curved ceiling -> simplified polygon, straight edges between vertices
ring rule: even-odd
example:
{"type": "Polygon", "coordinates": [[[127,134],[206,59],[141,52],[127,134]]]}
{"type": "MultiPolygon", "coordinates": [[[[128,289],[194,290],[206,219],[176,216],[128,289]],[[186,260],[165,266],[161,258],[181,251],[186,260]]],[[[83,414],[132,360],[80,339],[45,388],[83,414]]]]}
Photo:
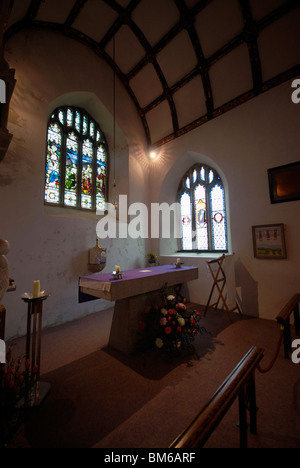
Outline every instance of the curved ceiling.
{"type": "Polygon", "coordinates": [[[6,40],[22,29],[49,29],[58,31],[83,43],[108,62],[115,70],[134,102],[143,124],[148,144],[154,146],[159,146],[195,128],[271,88],[300,74],[300,0],[62,0],[12,0],[10,17],[6,34],[6,40]]]}

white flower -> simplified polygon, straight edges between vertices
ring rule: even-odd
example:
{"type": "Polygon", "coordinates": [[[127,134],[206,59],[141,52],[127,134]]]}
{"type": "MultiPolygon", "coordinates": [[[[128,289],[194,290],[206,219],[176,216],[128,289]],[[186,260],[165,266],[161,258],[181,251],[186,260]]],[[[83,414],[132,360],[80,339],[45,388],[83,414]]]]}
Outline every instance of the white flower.
{"type": "Polygon", "coordinates": [[[185,324],[185,319],[183,317],[179,317],[177,320],[179,325],[183,327],[185,324]]]}
{"type": "Polygon", "coordinates": [[[186,308],[185,304],[181,303],[178,303],[179,308],[184,309],[182,310],[186,310],[186,308]]]}
{"type": "Polygon", "coordinates": [[[161,338],[157,338],[155,342],[155,343],[158,348],[162,348],[164,344],[161,338]]]}
{"type": "Polygon", "coordinates": [[[173,295],[169,295],[167,298],[167,300],[171,301],[175,299],[175,296],[173,295]]]}
{"type": "Polygon", "coordinates": [[[163,308],[162,307],[161,312],[163,315],[167,315],[168,313],[169,312],[165,309],[163,308]]]}

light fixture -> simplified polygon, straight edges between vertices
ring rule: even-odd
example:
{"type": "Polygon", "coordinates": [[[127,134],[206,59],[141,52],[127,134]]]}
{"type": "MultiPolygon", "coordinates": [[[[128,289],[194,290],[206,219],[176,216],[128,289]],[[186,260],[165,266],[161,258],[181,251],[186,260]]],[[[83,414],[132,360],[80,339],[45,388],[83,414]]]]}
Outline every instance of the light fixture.
{"type": "Polygon", "coordinates": [[[151,160],[152,160],[156,159],[157,155],[158,154],[154,151],[150,151],[149,156],[151,160]]]}
{"type": "Polygon", "coordinates": [[[115,59],[115,34],[113,37],[113,93],[113,174],[114,178],[113,189],[113,195],[112,204],[114,207],[116,211],[118,207],[118,196],[116,182],[116,160],[115,162],[116,156],[116,82],[115,59]]]}

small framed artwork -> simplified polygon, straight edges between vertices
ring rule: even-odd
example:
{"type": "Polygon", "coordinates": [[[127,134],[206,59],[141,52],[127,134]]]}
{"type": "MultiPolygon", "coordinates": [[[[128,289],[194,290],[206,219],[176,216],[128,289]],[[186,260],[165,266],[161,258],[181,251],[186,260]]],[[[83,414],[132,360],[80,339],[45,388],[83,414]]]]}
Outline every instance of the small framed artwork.
{"type": "Polygon", "coordinates": [[[269,225],[263,225],[253,226],[252,229],[254,257],[258,259],[286,259],[287,257],[285,240],[284,229],[284,224],[271,224],[269,225]]]}
{"type": "Polygon", "coordinates": [[[300,162],[296,162],[294,163],[270,169],[268,171],[269,189],[271,202],[272,204],[292,201],[300,200],[300,162]]]}

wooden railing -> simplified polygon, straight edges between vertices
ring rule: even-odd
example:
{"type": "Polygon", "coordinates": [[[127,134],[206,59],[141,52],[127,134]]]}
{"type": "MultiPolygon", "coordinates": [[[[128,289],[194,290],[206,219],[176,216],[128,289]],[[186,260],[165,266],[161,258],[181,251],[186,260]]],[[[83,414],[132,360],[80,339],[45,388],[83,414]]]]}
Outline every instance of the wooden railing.
{"type": "Polygon", "coordinates": [[[299,335],[300,331],[299,310],[300,294],[295,294],[283,308],[276,318],[277,321],[283,328],[284,353],[286,358],[289,358],[292,348],[291,346],[292,342],[290,320],[291,314],[294,313],[294,323],[296,334],[299,335]]]}
{"type": "Polygon", "coordinates": [[[210,400],[183,433],[179,435],[171,445],[170,448],[202,448],[225,415],[237,397],[239,398],[239,408],[240,448],[247,448],[247,407],[249,408],[250,416],[250,431],[255,434],[257,430],[256,417],[257,408],[256,405],[256,395],[254,373],[259,363],[263,357],[263,349],[256,347],[252,347],[243,358],[222,384],[210,400]]]}
{"type": "Polygon", "coordinates": [[[0,305],[0,339],[4,340],[5,338],[5,327],[6,309],[3,307],[5,306],[0,305]]]}

